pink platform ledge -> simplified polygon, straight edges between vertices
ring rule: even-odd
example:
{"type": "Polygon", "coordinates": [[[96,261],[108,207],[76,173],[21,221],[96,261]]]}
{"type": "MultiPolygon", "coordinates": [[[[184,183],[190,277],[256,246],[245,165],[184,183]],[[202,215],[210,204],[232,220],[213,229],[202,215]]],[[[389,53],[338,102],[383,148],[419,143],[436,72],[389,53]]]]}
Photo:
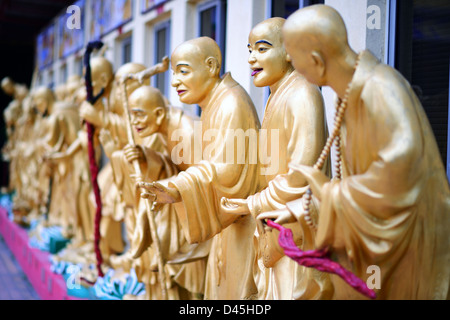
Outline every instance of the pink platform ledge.
{"type": "Polygon", "coordinates": [[[41,251],[38,249],[30,247],[28,235],[26,231],[15,223],[9,220],[6,210],[0,206],[0,231],[6,243],[12,252],[30,282],[39,296],[43,300],[81,300],[78,298],[69,296],[64,278],[60,275],[53,273],[50,269],[49,253],[41,251]]]}

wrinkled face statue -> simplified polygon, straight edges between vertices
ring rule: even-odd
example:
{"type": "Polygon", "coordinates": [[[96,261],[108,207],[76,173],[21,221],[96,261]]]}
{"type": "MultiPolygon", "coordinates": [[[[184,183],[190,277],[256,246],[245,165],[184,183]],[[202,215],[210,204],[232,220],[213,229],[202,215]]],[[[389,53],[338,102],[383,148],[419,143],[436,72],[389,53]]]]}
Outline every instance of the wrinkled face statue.
{"type": "Polygon", "coordinates": [[[171,61],[173,73],[172,86],[176,88],[178,94],[181,102],[188,104],[199,104],[204,100],[212,89],[219,78],[218,74],[220,69],[219,63],[213,59],[204,54],[205,50],[201,49],[200,45],[193,44],[188,42],[181,45],[176,49],[172,55],[171,61]]]}
{"type": "Polygon", "coordinates": [[[158,89],[149,86],[145,86],[138,89],[131,94],[129,101],[129,107],[131,122],[139,137],[143,138],[151,135],[159,131],[159,128],[164,118],[166,110],[164,100],[162,95],[158,89]]]}

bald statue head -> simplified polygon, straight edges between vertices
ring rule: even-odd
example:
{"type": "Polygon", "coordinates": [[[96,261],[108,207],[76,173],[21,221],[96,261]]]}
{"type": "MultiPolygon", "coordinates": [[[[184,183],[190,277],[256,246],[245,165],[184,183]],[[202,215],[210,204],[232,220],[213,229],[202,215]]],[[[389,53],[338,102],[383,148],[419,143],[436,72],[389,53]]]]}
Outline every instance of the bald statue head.
{"type": "Polygon", "coordinates": [[[325,5],[316,5],[306,7],[297,11],[288,18],[283,29],[283,33],[286,49],[292,59],[292,63],[296,69],[306,77],[311,82],[320,86],[327,85],[328,74],[330,71],[329,65],[338,61],[352,51],[348,43],[347,30],[344,21],[338,12],[332,7],[325,5]]]}
{"type": "Polygon", "coordinates": [[[14,95],[15,91],[15,85],[14,81],[10,78],[8,77],[6,77],[2,79],[1,85],[2,89],[6,94],[10,96],[14,95]]]}
{"type": "Polygon", "coordinates": [[[59,101],[64,101],[66,98],[68,94],[67,88],[66,84],[63,83],[55,87],[54,92],[55,96],[58,102],[59,101]]]}
{"type": "Polygon", "coordinates": [[[165,118],[167,111],[167,106],[164,98],[160,91],[156,88],[148,86],[144,86],[135,90],[131,95],[129,99],[129,107],[131,122],[139,137],[143,138],[160,131],[159,129],[165,118]]]}
{"type": "Polygon", "coordinates": [[[103,88],[106,94],[109,91],[114,77],[113,68],[111,62],[103,57],[99,57],[95,57],[90,60],[91,73],[91,77],[93,89],[93,95],[95,96],[99,94],[103,88]]]}
{"type": "MultiPolygon", "coordinates": [[[[119,87],[122,77],[123,77],[130,74],[133,74],[146,70],[146,66],[142,64],[136,63],[127,63],[123,65],[116,71],[115,76],[115,85],[119,87]]],[[[141,85],[138,80],[132,79],[128,79],[127,82],[127,92],[129,96],[134,90],[135,90],[143,85],[147,85],[151,84],[149,79],[145,79],[141,85]]]]}
{"type": "Polygon", "coordinates": [[[55,101],[55,97],[52,90],[47,87],[43,86],[38,88],[32,93],[33,107],[42,115],[53,112],[52,111],[53,105],[55,101]]]}
{"type": "Polygon", "coordinates": [[[221,82],[220,74],[222,59],[221,51],[217,43],[212,39],[208,37],[201,37],[184,42],[174,50],[171,59],[171,63],[174,74],[172,82],[172,86],[176,88],[178,94],[181,102],[189,104],[199,104],[201,108],[206,104],[206,100],[216,85],[221,82]]]}
{"type": "Polygon", "coordinates": [[[73,99],[76,92],[83,86],[83,82],[80,76],[78,75],[71,75],[68,79],[66,83],[66,87],[67,93],[68,98],[72,98],[73,99]]]}
{"type": "Polygon", "coordinates": [[[293,70],[292,64],[284,46],[282,30],[286,20],[282,18],[270,18],[256,25],[251,31],[249,35],[249,39],[248,48],[250,53],[248,61],[251,67],[253,80],[255,86],[260,87],[270,86],[273,93],[284,77],[290,74],[293,70]]]}
{"type": "MultiPolygon", "coordinates": [[[[122,78],[127,75],[137,73],[142,71],[146,69],[145,65],[136,63],[126,63],[119,68],[115,73],[113,87],[111,97],[111,106],[113,111],[122,114],[123,110],[123,88],[121,82],[122,78]]],[[[126,83],[126,89],[128,97],[138,88],[144,85],[149,85],[149,79],[146,79],[142,84],[137,80],[133,79],[129,79],[126,83]]]]}

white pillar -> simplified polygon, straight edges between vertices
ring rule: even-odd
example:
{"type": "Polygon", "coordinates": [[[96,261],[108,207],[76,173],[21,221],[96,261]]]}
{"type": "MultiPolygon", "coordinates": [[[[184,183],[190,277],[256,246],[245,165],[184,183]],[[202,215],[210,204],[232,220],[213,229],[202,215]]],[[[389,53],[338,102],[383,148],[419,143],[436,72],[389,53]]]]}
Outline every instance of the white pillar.
{"type": "Polygon", "coordinates": [[[226,42],[226,60],[225,71],[230,72],[235,80],[244,87],[244,88],[250,95],[254,103],[261,121],[264,113],[264,90],[253,85],[248,58],[249,54],[247,46],[248,42],[248,36],[252,28],[258,23],[264,20],[266,15],[265,10],[266,4],[266,0],[227,0],[227,7],[226,42]]]}
{"type": "MultiPolygon", "coordinates": [[[[359,52],[366,48],[366,16],[367,0],[351,1],[353,0],[325,0],[325,4],[333,7],[340,13],[346,25],[348,34],[349,43],[354,51],[359,52]]],[[[326,110],[326,115],[329,134],[333,129],[333,120],[335,112],[336,93],[329,87],[322,87],[322,93],[324,98],[326,110]]],[[[333,173],[334,175],[334,149],[332,152],[333,173]]]]}
{"type": "MultiPolygon", "coordinates": [[[[196,5],[184,0],[175,0],[167,3],[168,8],[170,5],[171,13],[170,42],[171,53],[177,47],[184,42],[195,37],[196,35],[195,31],[198,23],[196,16],[196,5]]],[[[187,111],[195,114],[196,110],[196,106],[186,105],[181,103],[177,93],[173,87],[171,87],[170,83],[172,79],[172,71],[169,71],[169,91],[168,98],[173,105],[177,106],[181,106],[187,111]]]]}
{"type": "Polygon", "coordinates": [[[133,23],[132,36],[132,57],[131,61],[135,63],[145,64],[145,47],[146,43],[145,38],[145,23],[142,15],[141,14],[141,1],[135,1],[134,6],[133,18],[132,25],[133,23]]]}

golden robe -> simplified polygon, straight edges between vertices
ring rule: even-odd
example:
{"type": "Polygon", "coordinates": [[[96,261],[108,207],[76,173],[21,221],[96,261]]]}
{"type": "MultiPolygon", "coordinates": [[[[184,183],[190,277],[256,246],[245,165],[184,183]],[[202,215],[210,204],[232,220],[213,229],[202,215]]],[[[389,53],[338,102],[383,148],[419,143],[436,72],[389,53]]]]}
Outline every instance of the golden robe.
{"type": "MultiPolygon", "coordinates": [[[[74,192],[73,185],[73,175],[72,175],[74,163],[72,158],[67,161],[60,161],[53,172],[52,190],[51,195],[49,215],[49,222],[52,224],[60,225],[64,228],[73,228],[77,223],[77,210],[76,197],[73,196],[74,192]]],[[[53,107],[53,111],[46,120],[46,132],[45,143],[52,148],[53,152],[63,152],[77,139],[77,135],[80,128],[80,123],[77,107],[71,103],[61,102],[56,102],[53,107]]]]}
{"type": "MultiPolygon", "coordinates": [[[[103,253],[106,257],[112,254],[121,253],[124,249],[124,241],[121,229],[125,213],[125,209],[121,200],[121,191],[115,180],[115,171],[120,171],[120,167],[114,171],[113,166],[115,162],[111,159],[100,170],[98,176],[98,183],[101,191],[102,207],[102,219],[100,225],[101,241],[100,245],[103,253]]],[[[126,120],[123,114],[123,108],[122,103],[111,103],[115,91],[113,89],[109,96],[104,99],[98,100],[94,107],[99,110],[103,111],[104,128],[110,132],[111,137],[117,145],[117,150],[121,150],[127,143],[126,120]]],[[[95,196],[93,192],[90,193],[90,207],[96,208],[95,196]]]]}
{"type": "MultiPolygon", "coordinates": [[[[376,291],[379,299],[446,299],[448,295],[450,270],[450,194],[449,185],[432,130],[421,104],[408,83],[397,71],[381,63],[368,51],[363,51],[353,78],[341,133],[342,147],[343,180],[326,183],[322,190],[322,197],[316,241],[319,248],[331,247],[338,261],[365,281],[372,273],[367,267],[374,265],[380,268],[380,289],[376,291]]],[[[355,299],[364,298],[333,274],[337,299],[355,299]]]]}
{"type": "Polygon", "coordinates": [[[7,137],[6,145],[3,147],[2,152],[5,159],[9,161],[9,174],[10,174],[8,187],[10,191],[17,189],[19,192],[21,188],[20,179],[20,168],[17,164],[19,156],[15,151],[16,145],[18,141],[17,125],[18,121],[22,115],[22,102],[16,99],[11,101],[4,111],[3,114],[6,127],[6,139],[7,137]]]}
{"type": "Polygon", "coordinates": [[[233,135],[240,130],[257,133],[259,128],[259,123],[253,103],[247,93],[230,75],[226,74],[214,92],[209,105],[203,109],[201,117],[203,154],[199,163],[182,172],[171,182],[180,192],[183,201],[175,204],[179,220],[189,243],[199,243],[213,238],[207,266],[205,289],[205,299],[254,299],[257,292],[252,273],[255,256],[253,245],[253,236],[255,229],[255,220],[251,216],[239,218],[235,216],[221,214],[219,210],[221,198],[244,198],[258,191],[258,166],[256,156],[252,159],[252,151],[256,150],[257,142],[250,143],[248,138],[239,151],[236,146],[227,152],[226,141],[234,140],[233,135]],[[234,151],[234,161],[226,161],[226,153],[234,151]],[[238,152],[244,152],[239,154],[241,161],[237,161],[238,152]],[[216,134],[215,138],[210,136],[216,134]]]}
{"type": "MultiPolygon", "coordinates": [[[[14,211],[24,209],[28,212],[38,207],[38,187],[37,183],[38,159],[35,150],[35,139],[39,136],[39,132],[35,127],[37,117],[31,103],[31,97],[28,96],[21,102],[22,114],[16,122],[14,133],[15,140],[14,145],[14,156],[10,164],[12,169],[17,169],[16,194],[14,200],[14,211]]],[[[14,177],[13,172],[10,176],[14,177]]]]}
{"type": "MultiPolygon", "coordinates": [[[[267,150],[272,162],[264,165],[267,188],[248,198],[250,210],[254,216],[260,213],[285,208],[286,203],[302,196],[307,188],[307,182],[288,167],[289,163],[294,163],[312,166],[318,158],[326,140],[327,134],[325,122],[323,99],[318,87],[311,84],[294,70],[280,85],[278,89],[268,98],[261,130],[261,146],[267,150]]],[[[327,275],[303,267],[281,253],[263,246],[273,246],[277,240],[279,232],[275,230],[268,230],[261,234],[259,229],[255,239],[259,242],[258,266],[255,272],[257,281],[259,285],[259,299],[310,299],[325,298],[330,296],[330,285],[327,275]]],[[[304,250],[314,249],[314,239],[310,233],[301,234],[301,228],[295,223],[285,225],[298,234],[304,250]]]]}

